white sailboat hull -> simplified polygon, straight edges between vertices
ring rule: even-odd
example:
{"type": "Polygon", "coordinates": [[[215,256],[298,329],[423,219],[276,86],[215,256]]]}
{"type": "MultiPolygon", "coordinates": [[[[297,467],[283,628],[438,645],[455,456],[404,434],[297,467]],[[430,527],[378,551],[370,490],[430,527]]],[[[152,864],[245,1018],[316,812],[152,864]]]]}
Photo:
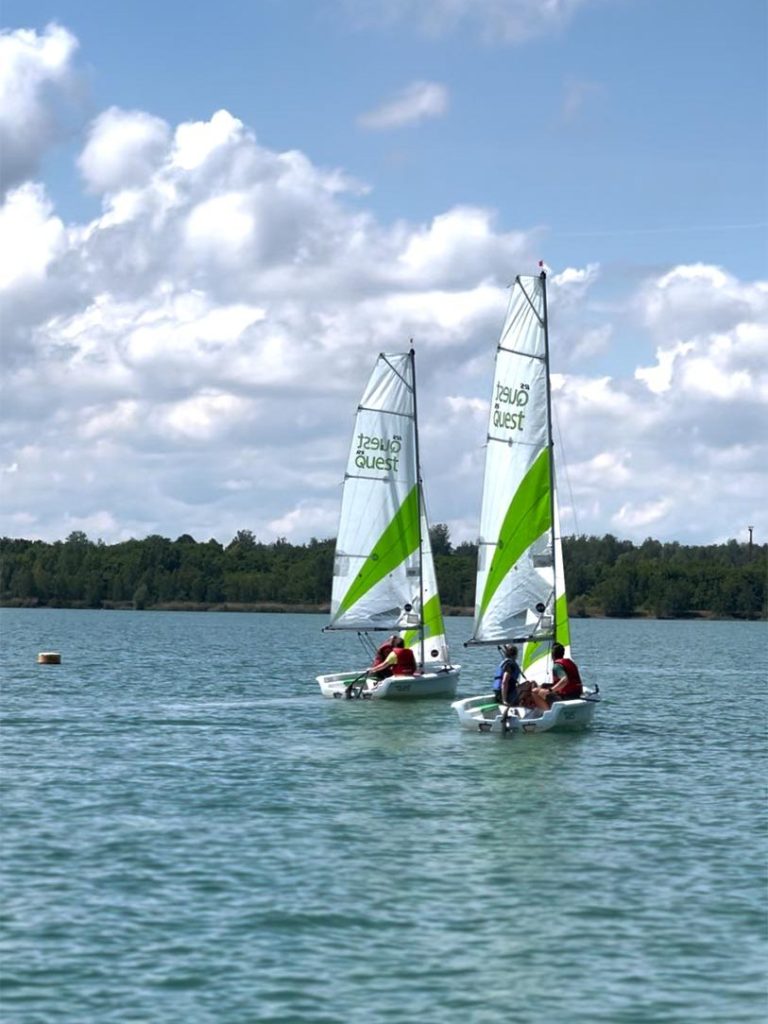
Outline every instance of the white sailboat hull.
{"type": "Polygon", "coordinates": [[[354,683],[350,696],[371,699],[406,700],[436,698],[450,698],[455,696],[460,673],[460,666],[451,666],[413,676],[393,676],[381,681],[369,677],[361,679],[359,673],[352,671],[316,676],[323,697],[330,698],[346,698],[349,685],[354,683]]]}
{"type": "Polygon", "coordinates": [[[454,702],[451,706],[456,710],[461,726],[471,731],[505,735],[511,733],[537,733],[549,731],[568,731],[584,729],[591,725],[600,697],[587,690],[585,696],[579,699],[555,702],[548,711],[540,712],[525,708],[510,708],[506,718],[491,694],[467,698],[454,702]]]}

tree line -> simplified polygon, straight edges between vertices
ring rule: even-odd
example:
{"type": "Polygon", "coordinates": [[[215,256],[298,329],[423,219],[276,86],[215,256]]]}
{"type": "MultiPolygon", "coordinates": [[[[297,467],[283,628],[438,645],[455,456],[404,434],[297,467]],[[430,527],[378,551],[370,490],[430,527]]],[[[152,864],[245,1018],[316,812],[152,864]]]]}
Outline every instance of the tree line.
{"type": "MultiPolygon", "coordinates": [[[[240,530],[226,547],[214,539],[199,543],[187,533],[173,540],[158,535],[112,544],[94,541],[78,530],[57,543],[0,537],[0,605],[154,609],[158,608],[244,610],[275,608],[327,609],[330,599],[335,540],[316,540],[298,546],[281,537],[271,543],[259,542],[250,530],[240,530]]],[[[765,615],[768,599],[768,545],[749,545],[732,540],[720,545],[688,546],[649,539],[638,545],[607,535],[566,537],[563,546],[571,616],[650,617],[673,618],[694,615],[756,619],[765,615]]],[[[438,524],[430,530],[441,597],[446,611],[467,611],[473,604],[478,546],[467,543],[452,546],[447,525],[438,524]]]]}

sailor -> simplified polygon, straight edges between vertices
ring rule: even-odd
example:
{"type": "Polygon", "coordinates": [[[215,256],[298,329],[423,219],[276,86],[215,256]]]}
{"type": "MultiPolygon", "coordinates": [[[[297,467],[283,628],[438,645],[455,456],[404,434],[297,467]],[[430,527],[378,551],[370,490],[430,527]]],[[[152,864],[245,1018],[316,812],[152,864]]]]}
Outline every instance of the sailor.
{"type": "Polygon", "coordinates": [[[558,642],[552,645],[552,682],[534,689],[532,696],[537,707],[541,710],[547,710],[554,702],[562,700],[572,700],[580,698],[583,692],[583,686],[578,667],[573,660],[565,656],[565,647],[558,642]]]}
{"type": "Polygon", "coordinates": [[[390,657],[394,655],[396,662],[393,668],[393,675],[398,676],[412,676],[416,674],[418,670],[416,659],[413,650],[405,646],[405,644],[402,638],[397,638],[394,643],[392,653],[390,657]]]}
{"type": "Polygon", "coordinates": [[[402,676],[411,676],[416,674],[418,668],[413,651],[405,645],[404,640],[400,637],[392,637],[392,649],[381,664],[373,665],[368,669],[368,673],[379,678],[385,678],[389,675],[402,676]],[[381,674],[386,670],[385,675],[381,674]]]}
{"type": "Polygon", "coordinates": [[[387,660],[393,649],[395,641],[398,639],[397,634],[393,634],[380,644],[375,653],[372,664],[367,671],[368,675],[380,680],[386,678],[392,674],[392,664],[387,660]]]}
{"type": "Polygon", "coordinates": [[[504,656],[496,670],[494,677],[494,697],[497,703],[504,705],[515,705],[517,701],[517,689],[521,674],[521,669],[517,661],[518,649],[515,645],[502,645],[501,650],[504,656]]]}

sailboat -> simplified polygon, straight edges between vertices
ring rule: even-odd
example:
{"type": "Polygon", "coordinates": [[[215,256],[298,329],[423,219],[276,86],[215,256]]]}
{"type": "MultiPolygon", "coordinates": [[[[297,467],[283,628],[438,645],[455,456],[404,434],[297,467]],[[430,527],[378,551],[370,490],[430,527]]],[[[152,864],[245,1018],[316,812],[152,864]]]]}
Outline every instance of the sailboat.
{"type": "Polygon", "coordinates": [[[381,680],[360,669],[316,676],[323,696],[401,699],[455,696],[460,668],[450,662],[429,534],[420,468],[414,350],[404,353],[379,355],[358,407],[344,481],[335,557],[329,630],[356,630],[363,643],[368,666],[373,662],[374,634],[399,635],[414,654],[418,669],[410,675],[393,675],[381,680]]]}
{"type": "MultiPolygon", "coordinates": [[[[511,290],[506,318],[497,349],[488,429],[479,543],[473,635],[466,645],[517,645],[522,652],[519,660],[523,680],[548,683],[552,676],[552,644],[559,643],[565,647],[565,657],[570,657],[570,635],[555,476],[545,272],[535,277],[517,276],[511,290]]],[[[452,704],[463,727],[483,732],[505,733],[584,728],[592,722],[598,700],[598,689],[585,689],[580,699],[556,701],[547,711],[521,707],[501,708],[490,694],[458,700],[452,704]]]]}

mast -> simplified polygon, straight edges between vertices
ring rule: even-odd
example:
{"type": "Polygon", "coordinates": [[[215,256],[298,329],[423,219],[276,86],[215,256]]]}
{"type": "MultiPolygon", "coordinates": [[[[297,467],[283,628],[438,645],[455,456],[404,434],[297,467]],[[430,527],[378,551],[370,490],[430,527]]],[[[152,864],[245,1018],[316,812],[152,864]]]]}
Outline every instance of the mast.
{"type": "Polygon", "coordinates": [[[423,667],[425,662],[424,653],[424,602],[423,575],[423,547],[422,524],[423,499],[419,441],[416,386],[415,359],[415,351],[413,347],[413,340],[411,339],[410,357],[413,392],[414,445],[416,467],[417,489],[418,543],[418,560],[420,619],[419,633],[420,639],[420,662],[423,667]]]}
{"type": "MultiPolygon", "coordinates": [[[[546,284],[546,273],[542,268],[539,278],[542,288],[544,345],[546,376],[547,427],[549,454],[549,471],[550,513],[552,548],[554,593],[556,595],[557,585],[555,547],[556,543],[555,532],[555,484],[554,461],[554,442],[552,424],[552,416],[548,319],[546,284]]],[[[553,599],[553,643],[557,641],[557,600],[553,599]]]]}

